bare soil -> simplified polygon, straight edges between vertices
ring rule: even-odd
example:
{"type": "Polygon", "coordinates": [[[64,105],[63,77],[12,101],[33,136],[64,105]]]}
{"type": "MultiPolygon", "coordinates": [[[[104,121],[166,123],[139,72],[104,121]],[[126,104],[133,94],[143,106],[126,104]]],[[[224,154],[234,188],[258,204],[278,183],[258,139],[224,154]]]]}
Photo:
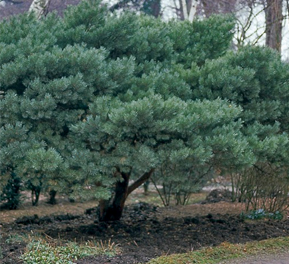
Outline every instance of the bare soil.
{"type": "Polygon", "coordinates": [[[26,247],[25,242],[9,241],[9,238],[19,235],[32,235],[37,233],[47,237],[65,241],[75,241],[79,242],[92,241],[101,241],[105,243],[117,244],[121,253],[115,257],[101,256],[96,256],[78,260],[79,264],[99,263],[123,264],[146,263],[151,259],[159,256],[177,253],[183,253],[209,246],[216,246],[225,241],[233,243],[244,243],[248,241],[261,240],[281,236],[289,236],[289,220],[276,221],[272,220],[245,221],[239,216],[243,209],[243,205],[238,203],[221,202],[209,204],[194,204],[186,206],[170,207],[165,208],[142,202],[130,203],[125,210],[123,220],[109,223],[101,223],[96,220],[96,212],[95,207],[87,211],[88,205],[94,204],[64,203],[53,207],[43,204],[39,205],[37,215],[33,215],[30,210],[26,210],[27,217],[23,216],[16,218],[15,211],[1,211],[0,218],[2,239],[0,245],[2,249],[3,258],[1,263],[5,264],[14,263],[23,263],[18,259],[26,247]],[[54,208],[49,216],[47,208],[54,208]],[[8,222],[10,213],[14,216],[8,222]],[[61,210],[56,213],[55,208],[61,210]],[[75,207],[76,213],[72,213],[75,207]]]}

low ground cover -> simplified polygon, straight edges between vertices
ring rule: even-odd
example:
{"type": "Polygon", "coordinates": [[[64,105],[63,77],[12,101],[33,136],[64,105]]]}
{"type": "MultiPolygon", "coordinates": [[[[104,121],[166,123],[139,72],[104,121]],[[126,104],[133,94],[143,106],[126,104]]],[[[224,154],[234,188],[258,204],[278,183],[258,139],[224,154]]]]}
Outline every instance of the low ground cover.
{"type": "Polygon", "coordinates": [[[149,264],[184,264],[188,263],[205,264],[216,264],[226,260],[241,258],[262,254],[279,254],[284,252],[289,249],[289,237],[281,237],[277,238],[265,240],[260,241],[248,242],[244,244],[233,244],[225,242],[219,246],[215,247],[208,247],[200,250],[189,252],[191,253],[173,255],[160,257],[149,262],[149,264]]]}
{"type": "Polygon", "coordinates": [[[10,211],[2,211],[0,215],[1,235],[2,263],[8,264],[13,263],[33,263],[27,260],[34,260],[38,257],[65,257],[70,256],[72,260],[64,260],[64,263],[88,264],[93,263],[131,264],[142,263],[176,263],[175,259],[188,263],[187,259],[193,259],[194,263],[217,263],[217,261],[253,253],[264,249],[281,250],[288,240],[289,232],[289,222],[285,216],[283,220],[265,219],[255,220],[245,219],[239,216],[244,209],[244,205],[240,203],[221,202],[215,203],[200,203],[201,197],[205,197],[206,193],[199,194],[194,197],[198,202],[183,206],[160,207],[161,202],[157,200],[155,194],[150,192],[145,196],[141,190],[132,197],[122,220],[108,223],[101,223],[96,220],[95,200],[88,203],[71,203],[60,199],[56,207],[47,204],[42,200],[37,208],[24,204],[22,210],[10,211]],[[269,242],[241,245],[248,242],[257,241],[279,237],[269,242]],[[42,249],[50,249],[51,255],[42,254],[42,249]],[[152,199],[154,203],[146,203],[152,199]],[[22,213],[26,209],[26,216],[22,213]],[[186,254],[179,256],[173,254],[186,254]]]}

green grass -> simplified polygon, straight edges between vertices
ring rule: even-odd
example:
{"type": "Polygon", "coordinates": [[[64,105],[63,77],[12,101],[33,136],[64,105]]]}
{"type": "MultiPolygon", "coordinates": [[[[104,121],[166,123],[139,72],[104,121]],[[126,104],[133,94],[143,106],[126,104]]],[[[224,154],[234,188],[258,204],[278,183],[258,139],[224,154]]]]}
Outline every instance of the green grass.
{"type": "Polygon", "coordinates": [[[227,242],[223,243],[219,246],[206,248],[188,253],[184,254],[179,254],[164,256],[151,260],[149,264],[209,264],[215,264],[225,260],[240,258],[251,255],[262,254],[273,254],[277,252],[281,252],[289,249],[289,237],[280,237],[278,238],[270,239],[261,241],[249,242],[245,244],[232,244],[227,242]]]}
{"type": "Polygon", "coordinates": [[[25,242],[28,238],[28,236],[17,234],[11,234],[7,236],[9,237],[7,239],[6,237],[5,243],[9,244],[20,243],[25,242]]]}
{"type": "Polygon", "coordinates": [[[88,256],[99,255],[104,255],[113,256],[119,253],[118,247],[113,243],[109,242],[105,243],[101,242],[87,242],[83,244],[79,244],[72,242],[60,243],[59,241],[50,239],[49,241],[39,237],[37,238],[32,238],[28,244],[24,253],[20,258],[26,264],[48,264],[72,264],[76,261],[80,259],[88,256]]]}

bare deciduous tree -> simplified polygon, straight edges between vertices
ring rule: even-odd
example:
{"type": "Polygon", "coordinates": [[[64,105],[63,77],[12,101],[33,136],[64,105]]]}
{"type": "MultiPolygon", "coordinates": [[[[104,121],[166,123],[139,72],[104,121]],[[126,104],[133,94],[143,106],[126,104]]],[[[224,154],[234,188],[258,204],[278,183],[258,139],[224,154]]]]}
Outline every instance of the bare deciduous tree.
{"type": "Polygon", "coordinates": [[[282,23],[286,17],[282,13],[282,8],[286,7],[288,12],[289,5],[288,0],[201,0],[201,8],[205,16],[207,17],[213,14],[220,13],[231,13],[235,15],[238,22],[236,28],[236,42],[237,46],[241,46],[249,40],[251,44],[256,44],[265,34],[265,44],[270,47],[280,52],[281,52],[282,30],[282,23]],[[258,21],[262,13],[264,16],[264,21],[260,25],[258,21]]]}
{"type": "Polygon", "coordinates": [[[197,10],[197,6],[199,1],[197,0],[180,0],[180,7],[182,15],[183,20],[190,20],[188,21],[192,22],[195,16],[197,10]]]}
{"type": "Polygon", "coordinates": [[[29,9],[29,12],[34,12],[37,18],[40,19],[41,17],[46,15],[48,11],[49,3],[50,5],[51,0],[34,0],[31,5],[29,9]]]}
{"type": "MultiPolygon", "coordinates": [[[[236,46],[241,46],[249,42],[253,44],[259,43],[260,39],[264,39],[266,45],[280,52],[281,52],[282,30],[282,23],[289,13],[289,0],[171,0],[166,2],[167,7],[171,8],[179,19],[193,21],[196,15],[208,17],[214,14],[224,14],[229,13],[234,14],[237,20],[236,31],[236,46]],[[263,14],[264,22],[257,22],[261,14],[263,14]],[[287,11],[285,16],[282,14],[282,8],[287,11]]],[[[164,3],[162,0],[119,0],[109,8],[112,11],[122,9],[129,9],[137,11],[142,11],[153,16],[158,17],[162,15],[164,3]]],[[[35,13],[38,19],[47,14],[49,5],[52,0],[34,0],[31,5],[29,11],[35,13]]],[[[10,2],[15,0],[6,0],[10,2]]]]}
{"type": "Polygon", "coordinates": [[[236,12],[236,9],[238,1],[236,0],[201,0],[200,3],[201,3],[201,7],[205,16],[208,17],[213,14],[218,14],[222,13],[223,14],[228,13],[232,13],[236,12]]]}

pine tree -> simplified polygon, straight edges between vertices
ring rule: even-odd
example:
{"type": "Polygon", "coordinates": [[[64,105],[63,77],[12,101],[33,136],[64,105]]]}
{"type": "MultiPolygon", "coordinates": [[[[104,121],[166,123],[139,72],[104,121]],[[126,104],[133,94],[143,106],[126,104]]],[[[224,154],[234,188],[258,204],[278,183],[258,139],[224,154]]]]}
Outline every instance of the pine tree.
{"type": "MultiPolygon", "coordinates": [[[[230,97],[229,87],[240,87],[240,94],[245,87],[253,97],[257,92],[248,88],[256,82],[255,67],[241,70],[241,66],[232,67],[235,57],[228,52],[233,35],[234,21],[231,17],[214,16],[204,21],[187,22],[175,21],[167,23],[155,18],[133,14],[112,14],[98,1],[81,1],[79,6],[69,8],[61,19],[52,13],[38,21],[33,15],[25,14],[0,23],[0,91],[4,92],[0,102],[0,169],[3,176],[9,170],[17,175],[25,186],[31,186],[36,203],[36,192],[53,190],[66,193],[72,197],[94,197],[100,199],[100,219],[106,221],[120,219],[127,196],[164,166],[172,166],[176,168],[169,176],[175,175],[175,184],[183,183],[215,168],[230,170],[251,166],[257,161],[255,147],[267,143],[256,134],[256,126],[249,129],[249,109],[238,100],[230,97]],[[222,83],[219,64],[227,67],[227,81],[222,83]],[[216,82],[220,83],[220,91],[214,92],[216,82]],[[243,79],[248,82],[244,87],[238,82],[243,79]],[[188,171],[195,171],[188,177],[188,171]]],[[[276,131],[269,132],[280,126],[267,126],[266,122],[260,123],[262,114],[260,110],[258,121],[263,129],[277,137],[276,131]]],[[[278,74],[272,74],[272,89],[277,93],[278,74]]],[[[285,107],[282,115],[271,114],[271,119],[285,117],[285,107]]],[[[255,63],[264,63],[265,57],[260,56],[255,63]]],[[[236,57],[241,60],[245,52],[240,51],[236,57]]],[[[280,66],[280,76],[287,70],[280,66]]],[[[259,148],[265,153],[271,149],[259,148]]],[[[249,47],[247,53],[254,52],[249,47]]],[[[252,103],[251,108],[259,108],[252,103]]]]}
{"type": "MultiPolygon", "coordinates": [[[[241,48],[237,53],[230,52],[221,58],[207,62],[199,71],[198,83],[193,85],[193,97],[212,100],[219,98],[226,99],[242,107],[243,111],[240,116],[244,124],[241,130],[247,139],[256,159],[254,166],[248,169],[238,171],[237,179],[232,178],[232,185],[236,181],[243,181],[242,186],[241,195],[248,195],[247,201],[254,197],[255,201],[262,198],[266,207],[270,204],[266,199],[274,194],[276,201],[276,206],[280,200],[287,198],[287,191],[283,191],[289,186],[288,179],[288,161],[289,156],[288,147],[288,99],[289,92],[288,83],[289,65],[282,61],[278,53],[268,48],[260,47],[249,47],[241,48]],[[260,176],[270,180],[270,186],[261,185],[269,180],[261,182],[260,176]],[[255,183],[260,183],[260,186],[255,186],[255,183]],[[283,198],[276,198],[276,195],[283,198]],[[255,195],[259,195],[256,199],[255,195]]],[[[272,206],[266,210],[274,210],[275,206],[272,206]]],[[[281,201],[279,209],[283,206],[281,201]]]]}
{"type": "Polygon", "coordinates": [[[199,70],[199,79],[198,83],[193,89],[193,97],[213,100],[217,98],[222,98],[241,106],[243,110],[241,117],[244,123],[243,132],[250,137],[250,142],[255,145],[253,149],[261,161],[280,162],[283,158],[283,165],[288,158],[288,141],[287,137],[288,129],[288,101],[289,91],[287,83],[289,75],[289,65],[281,60],[280,54],[268,48],[260,47],[244,47],[236,53],[231,52],[220,58],[206,63],[206,65],[199,70]]]}
{"type": "Polygon", "coordinates": [[[237,164],[250,163],[250,153],[245,151],[246,147],[246,141],[239,132],[242,125],[240,121],[233,121],[238,119],[241,109],[222,100],[208,101],[186,101],[173,96],[166,100],[160,95],[152,95],[141,99],[125,102],[109,97],[100,98],[90,105],[91,114],[84,122],[80,122],[72,127],[74,135],[74,141],[80,140],[79,145],[83,148],[83,144],[96,155],[101,171],[99,176],[101,180],[106,176],[116,183],[110,194],[110,199],[103,201],[100,207],[100,220],[118,220],[121,216],[125,200],[130,193],[151,177],[152,173],[163,163],[183,164],[188,163],[190,168],[206,165],[208,167],[214,165],[237,164]],[[130,186],[129,183],[131,179],[136,179],[130,186]],[[226,152],[226,159],[223,158],[226,152]]]}

